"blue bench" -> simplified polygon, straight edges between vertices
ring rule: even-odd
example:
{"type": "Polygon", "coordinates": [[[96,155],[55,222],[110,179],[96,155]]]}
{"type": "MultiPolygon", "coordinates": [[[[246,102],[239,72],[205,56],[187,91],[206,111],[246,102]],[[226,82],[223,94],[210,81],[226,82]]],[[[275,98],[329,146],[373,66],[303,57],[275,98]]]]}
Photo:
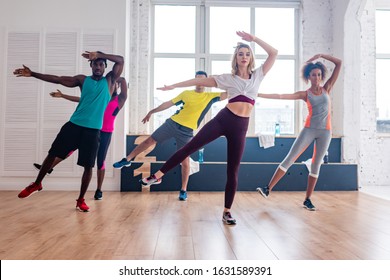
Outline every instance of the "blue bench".
{"type": "MultiPolygon", "coordinates": [[[[295,138],[291,137],[275,137],[275,146],[267,149],[261,148],[257,137],[247,137],[246,145],[240,167],[238,191],[254,191],[259,185],[263,186],[268,183],[279,164],[287,154],[295,138]]],[[[204,146],[204,161],[200,166],[200,172],[190,175],[188,191],[223,191],[226,183],[226,140],[223,136],[204,146]]],[[[342,190],[358,190],[357,165],[341,163],[341,138],[332,138],[329,150],[329,163],[322,165],[319,179],[315,190],[329,191],[342,190]]],[[[141,191],[140,179],[156,172],[176,150],[176,144],[173,139],[158,145],[148,153],[145,158],[140,160],[136,158],[131,167],[121,168],[121,191],[141,191]]],[[[313,150],[312,144],[297,160],[278,184],[274,190],[285,191],[302,191],[306,189],[308,172],[306,165],[301,162],[311,158],[313,150]]],[[[150,191],[176,191],[180,189],[181,183],[181,166],[177,166],[165,175],[161,184],[150,187],[150,191]]],[[[139,136],[132,135],[127,137],[127,154],[136,146],[136,140],[139,136]]],[[[198,161],[198,152],[191,155],[192,160],[198,161]]]]}

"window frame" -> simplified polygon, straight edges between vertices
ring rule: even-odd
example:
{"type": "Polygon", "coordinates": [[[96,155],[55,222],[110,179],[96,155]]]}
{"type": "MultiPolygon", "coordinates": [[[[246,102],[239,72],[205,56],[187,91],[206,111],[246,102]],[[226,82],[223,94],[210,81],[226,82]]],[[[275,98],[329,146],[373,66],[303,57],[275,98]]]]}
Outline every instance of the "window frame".
{"type": "MultiPolygon", "coordinates": [[[[390,62],[390,49],[389,52],[383,53],[378,53],[376,50],[376,56],[375,61],[376,59],[376,66],[378,60],[389,60],[390,62]]],[[[380,131],[378,125],[378,121],[380,121],[379,117],[379,113],[377,110],[377,114],[375,119],[376,123],[376,129],[377,133],[382,135],[385,136],[390,136],[390,132],[384,131],[380,131]]],[[[390,16],[390,6],[388,7],[378,7],[375,9],[375,13],[377,13],[379,11],[384,11],[388,13],[390,16]]],[[[378,85],[376,80],[376,107],[378,111],[378,105],[377,107],[378,101],[378,85]]],[[[386,118],[385,121],[390,121],[390,116],[387,120],[386,118]]],[[[390,110],[390,104],[388,109],[390,110]]],[[[375,24],[377,27],[377,22],[375,24]]],[[[374,35],[377,36],[377,33],[374,35]]]]}
{"type": "MultiPolygon", "coordinates": [[[[300,81],[299,77],[301,56],[301,47],[299,43],[301,38],[299,26],[300,9],[300,1],[294,0],[278,1],[276,2],[259,0],[255,1],[236,1],[200,0],[173,0],[169,1],[159,0],[151,0],[152,17],[151,28],[151,51],[150,80],[151,88],[154,89],[158,85],[154,85],[154,60],[157,58],[195,58],[195,69],[203,70],[212,74],[211,67],[212,62],[217,60],[230,61],[232,53],[228,54],[210,54],[210,32],[208,26],[210,26],[210,7],[245,7],[250,8],[251,19],[250,20],[250,33],[255,33],[255,8],[294,8],[295,26],[294,54],[284,55],[278,55],[278,60],[294,60],[295,66],[294,91],[297,91],[300,86],[300,81]],[[177,53],[156,53],[154,50],[155,20],[155,8],[160,5],[194,6],[196,9],[195,40],[195,54],[177,53]]],[[[302,114],[302,103],[298,101],[294,101],[294,119],[293,123],[294,129],[293,134],[284,134],[287,136],[296,136],[299,132],[303,125],[302,114]]],[[[251,119],[248,130],[248,136],[255,136],[255,110],[253,110],[251,119]]],[[[255,60],[265,60],[266,54],[255,54],[255,60]]],[[[211,109],[205,117],[201,125],[211,119],[211,109]]],[[[152,89],[151,93],[151,107],[155,108],[154,99],[154,91],[152,89]]],[[[151,119],[152,128],[154,126],[153,118],[151,119]]]]}

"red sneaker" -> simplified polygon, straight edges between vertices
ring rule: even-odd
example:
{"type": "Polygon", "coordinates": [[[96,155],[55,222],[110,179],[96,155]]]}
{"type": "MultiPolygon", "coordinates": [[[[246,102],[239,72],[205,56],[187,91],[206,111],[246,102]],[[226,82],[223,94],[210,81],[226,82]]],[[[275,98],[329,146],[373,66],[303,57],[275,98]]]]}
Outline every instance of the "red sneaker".
{"type": "Polygon", "coordinates": [[[32,182],[32,183],[19,193],[18,196],[20,198],[25,198],[29,196],[35,192],[37,191],[41,191],[43,188],[42,189],[42,184],[37,184],[34,182],[32,182]]]}
{"type": "Polygon", "coordinates": [[[85,200],[83,197],[82,199],[75,200],[77,201],[76,208],[77,209],[81,212],[87,212],[89,211],[89,207],[86,205],[85,200]]]}

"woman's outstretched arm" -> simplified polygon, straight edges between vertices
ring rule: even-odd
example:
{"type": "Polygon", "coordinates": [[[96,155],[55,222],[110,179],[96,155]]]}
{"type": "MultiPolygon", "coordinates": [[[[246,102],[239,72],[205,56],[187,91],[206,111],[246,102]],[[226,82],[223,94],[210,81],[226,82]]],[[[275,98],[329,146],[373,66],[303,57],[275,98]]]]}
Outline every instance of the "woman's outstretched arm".
{"type": "Polygon", "coordinates": [[[297,100],[299,99],[306,100],[306,92],[304,91],[300,91],[290,94],[275,94],[277,93],[270,94],[258,93],[258,97],[270,99],[276,99],[293,100],[297,100]]]}
{"type": "Polygon", "coordinates": [[[185,81],[177,83],[170,85],[164,85],[164,87],[159,87],[156,89],[165,91],[168,90],[173,90],[171,89],[186,87],[197,86],[212,87],[216,87],[217,85],[215,79],[211,77],[207,77],[209,78],[195,78],[185,81]]]}

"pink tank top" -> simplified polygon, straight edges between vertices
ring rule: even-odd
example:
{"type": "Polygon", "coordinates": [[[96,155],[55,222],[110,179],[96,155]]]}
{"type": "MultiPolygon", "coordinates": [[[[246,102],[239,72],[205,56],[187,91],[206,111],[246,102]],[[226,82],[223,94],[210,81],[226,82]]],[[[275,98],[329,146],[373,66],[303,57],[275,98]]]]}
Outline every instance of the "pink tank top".
{"type": "Polygon", "coordinates": [[[108,132],[112,132],[114,131],[114,127],[115,119],[120,109],[119,110],[118,96],[115,96],[108,104],[104,113],[103,121],[103,125],[101,131],[108,132]]]}

